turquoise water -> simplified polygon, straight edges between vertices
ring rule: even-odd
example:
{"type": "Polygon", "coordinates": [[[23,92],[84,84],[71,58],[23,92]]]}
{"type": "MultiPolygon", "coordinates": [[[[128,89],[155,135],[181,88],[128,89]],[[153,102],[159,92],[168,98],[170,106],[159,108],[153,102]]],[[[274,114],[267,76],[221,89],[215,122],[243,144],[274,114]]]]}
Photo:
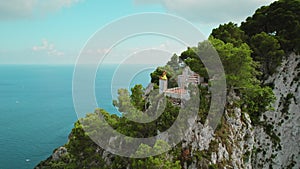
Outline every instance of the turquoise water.
{"type": "MultiPolygon", "coordinates": [[[[72,86],[73,66],[37,65],[1,65],[0,68],[0,163],[0,169],[21,169],[32,168],[38,163],[48,157],[56,147],[60,146],[66,143],[70,132],[77,117],[73,106],[72,93],[72,86]]],[[[113,74],[114,66],[102,66],[96,78],[96,88],[95,90],[99,106],[112,113],[119,113],[112,105],[112,99],[110,87],[111,78],[113,74]]],[[[147,69],[136,75],[132,80],[129,87],[135,84],[143,84],[145,87],[150,81],[149,73],[154,69],[147,69]]],[[[123,83],[119,83],[112,88],[127,87],[123,83]]],[[[131,64],[127,69],[129,72],[132,68],[131,64]]],[[[122,77],[118,77],[119,82],[122,81],[122,77]]]]}

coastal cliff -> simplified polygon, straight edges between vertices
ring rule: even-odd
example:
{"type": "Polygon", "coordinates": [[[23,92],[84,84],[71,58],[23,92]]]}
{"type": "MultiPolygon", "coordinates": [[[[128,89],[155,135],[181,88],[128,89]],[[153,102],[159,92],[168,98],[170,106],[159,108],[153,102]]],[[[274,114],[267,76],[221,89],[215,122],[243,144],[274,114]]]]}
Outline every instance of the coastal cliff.
{"type": "Polygon", "coordinates": [[[291,54],[288,58],[284,60],[281,67],[279,67],[278,72],[269,78],[266,83],[272,84],[274,93],[276,97],[276,100],[273,105],[274,110],[265,112],[261,118],[265,123],[266,128],[259,127],[255,127],[254,130],[256,152],[253,163],[254,168],[267,168],[271,167],[276,168],[300,168],[300,162],[299,156],[300,152],[300,120],[300,85],[299,81],[300,75],[300,55],[291,54]]]}
{"type": "MultiPolygon", "coordinates": [[[[219,127],[214,131],[208,126],[204,126],[199,118],[194,120],[197,122],[190,126],[185,138],[181,144],[175,147],[182,152],[188,148],[190,149],[188,155],[181,155],[182,168],[250,168],[299,168],[300,164],[299,156],[300,120],[299,107],[300,97],[299,93],[300,89],[299,77],[300,67],[300,55],[290,54],[282,63],[278,68],[278,72],[271,76],[265,83],[273,85],[273,91],[276,97],[272,110],[262,113],[259,125],[253,125],[247,112],[243,112],[241,108],[234,103],[240,99],[234,92],[229,93],[227,97],[228,102],[219,127]]],[[[90,140],[79,127],[77,122],[69,137],[69,142],[64,146],[57,148],[49,158],[36,166],[37,169],[67,166],[76,160],[76,166],[84,166],[82,162],[88,159],[92,163],[84,165],[88,167],[100,168],[133,168],[130,163],[130,159],[116,156],[102,149],[90,140]],[[116,160],[119,161],[119,167],[115,166],[116,160]],[[74,148],[79,150],[74,152],[74,148]],[[72,158],[69,156],[77,156],[72,158]]]]}
{"type": "MultiPolygon", "coordinates": [[[[101,148],[89,138],[88,133],[97,133],[96,127],[107,127],[98,121],[92,122],[101,114],[113,129],[125,135],[137,138],[148,138],[168,129],[174,122],[178,116],[181,103],[179,99],[167,98],[165,109],[159,118],[145,125],[133,122],[123,117],[111,115],[103,109],[98,109],[93,113],[76,122],[69,137],[68,143],[54,151],[50,157],[36,166],[35,169],[52,168],[142,168],[161,168],[165,169],[174,168],[194,169],[201,168],[232,168],[236,169],[279,168],[296,169],[300,168],[300,82],[300,49],[299,45],[300,33],[300,2],[296,0],[279,0],[266,7],[259,8],[252,17],[247,18],[240,27],[231,22],[213,30],[209,40],[201,42],[195,47],[190,47],[179,56],[174,55],[166,66],[157,68],[151,75],[152,89],[159,88],[159,79],[164,71],[167,77],[169,87],[177,87],[175,78],[182,73],[179,65],[186,65],[204,80],[206,85],[198,85],[200,96],[200,107],[196,118],[190,119],[182,141],[167,152],[159,155],[142,159],[128,158],[115,155],[101,148]],[[207,69],[199,58],[199,55],[210,53],[205,51],[210,44],[215,48],[223,64],[226,75],[227,87],[226,103],[222,117],[215,130],[205,123],[208,115],[211,95],[210,90],[211,80],[208,76],[207,69]]],[[[133,110],[137,109],[147,115],[146,109],[156,104],[148,101],[150,97],[145,95],[142,85],[136,85],[130,92],[125,89],[120,89],[118,99],[112,103],[122,112],[127,109],[133,110]]],[[[141,144],[132,154],[139,154],[150,151],[154,151],[170,145],[162,141],[158,141],[154,144],[149,145],[141,144]]],[[[129,111],[133,116],[142,117],[134,111],[129,111]]],[[[126,142],[114,146],[121,147],[126,147],[126,142]]],[[[119,138],[108,138],[109,142],[113,142],[119,138]]],[[[167,135],[165,140],[171,137],[167,135]]]]}

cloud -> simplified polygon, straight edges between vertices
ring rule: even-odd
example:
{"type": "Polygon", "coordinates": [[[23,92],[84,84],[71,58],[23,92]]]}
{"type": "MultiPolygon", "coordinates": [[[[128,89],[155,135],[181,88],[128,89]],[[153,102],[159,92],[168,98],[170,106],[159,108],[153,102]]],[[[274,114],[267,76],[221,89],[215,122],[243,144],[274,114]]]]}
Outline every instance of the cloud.
{"type": "Polygon", "coordinates": [[[97,54],[104,54],[104,55],[108,53],[109,53],[109,49],[98,49],[96,50],[97,54]]]}
{"type": "Polygon", "coordinates": [[[94,48],[96,49],[90,48],[86,48],[88,49],[84,49],[84,50],[80,52],[84,55],[89,55],[93,56],[92,55],[96,56],[100,56],[108,54],[110,50],[105,48],[104,49],[102,48],[94,48]]]}
{"type": "Polygon", "coordinates": [[[189,20],[204,23],[215,23],[226,22],[230,21],[239,22],[243,20],[248,16],[252,15],[256,9],[263,5],[267,5],[276,0],[134,0],[135,4],[140,5],[155,4],[159,4],[163,6],[168,12],[176,14],[180,16],[184,17],[189,20]]]}
{"type": "Polygon", "coordinates": [[[56,49],[55,48],[54,44],[50,43],[45,39],[43,39],[42,42],[43,43],[39,46],[34,46],[33,45],[32,50],[36,52],[40,51],[44,51],[47,52],[48,55],[57,56],[63,56],[64,54],[64,53],[56,49]]]}
{"type": "Polygon", "coordinates": [[[64,7],[69,7],[73,4],[77,3],[82,0],[0,0],[0,19],[2,20],[17,19],[22,19],[29,18],[35,15],[35,14],[40,15],[44,15],[50,12],[56,11],[64,7]]]}

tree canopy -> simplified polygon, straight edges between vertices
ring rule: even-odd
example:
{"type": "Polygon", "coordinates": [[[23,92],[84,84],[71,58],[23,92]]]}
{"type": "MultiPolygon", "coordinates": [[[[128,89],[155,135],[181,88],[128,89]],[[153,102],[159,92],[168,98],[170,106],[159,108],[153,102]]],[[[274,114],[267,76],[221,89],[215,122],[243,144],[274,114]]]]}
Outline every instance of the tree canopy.
{"type": "Polygon", "coordinates": [[[295,52],[300,53],[300,0],[280,0],[274,2],[268,6],[264,6],[258,9],[252,17],[248,17],[245,22],[241,23],[241,29],[249,36],[253,36],[262,32],[264,32],[270,35],[273,35],[277,38],[285,52],[289,53],[290,52],[295,52]]]}
{"type": "Polygon", "coordinates": [[[249,46],[245,43],[241,44],[239,47],[235,47],[232,43],[225,43],[222,41],[218,39],[212,38],[211,36],[210,41],[217,51],[223,64],[225,71],[226,76],[227,86],[232,87],[238,88],[242,88],[246,87],[250,84],[256,83],[257,81],[256,76],[259,72],[256,69],[257,63],[252,60],[251,55],[251,50],[249,46]]]}
{"type": "MultiPolygon", "coordinates": [[[[166,71],[170,87],[176,86],[176,76],[181,73],[181,60],[194,71],[209,80],[206,69],[199,56],[204,55],[210,56],[209,51],[205,50],[209,44],[215,48],[219,55],[225,69],[228,91],[230,92],[234,91],[238,98],[234,105],[242,109],[242,112],[247,112],[250,116],[253,125],[261,125],[260,118],[263,112],[269,110],[271,104],[274,99],[274,95],[270,87],[264,86],[261,79],[257,78],[263,73],[265,77],[274,73],[280,64],[285,53],[296,52],[300,53],[300,0],[278,0],[270,5],[259,8],[255,13],[239,26],[231,22],[224,24],[213,30],[209,40],[201,42],[195,47],[189,47],[178,56],[174,54],[169,62],[165,66],[157,68],[151,75],[151,82],[158,84],[159,78],[165,70],[166,71]]],[[[151,98],[143,95],[144,89],[142,85],[136,85],[131,89],[131,93],[125,89],[119,89],[118,94],[118,100],[113,101],[113,103],[123,115],[122,117],[110,114],[102,109],[98,109],[93,113],[89,114],[79,122],[76,122],[69,137],[69,141],[65,146],[68,150],[68,154],[57,161],[50,161],[49,168],[96,168],[100,166],[104,168],[183,168],[185,163],[189,162],[191,154],[188,147],[183,148],[180,143],[170,151],[157,156],[143,159],[132,159],[116,156],[112,156],[109,166],[103,157],[103,152],[87,135],[96,132],[95,128],[104,128],[110,126],[117,131],[125,135],[137,138],[145,138],[157,135],[158,132],[166,131],[174,122],[178,118],[180,107],[170,98],[166,98],[166,104],[162,113],[156,120],[148,123],[138,123],[130,120],[125,117],[126,113],[138,118],[145,117],[139,113],[148,116],[146,109],[154,108],[159,104],[148,100],[160,100],[159,96],[151,98]],[[104,124],[99,121],[99,115],[103,115],[108,124],[104,124]]],[[[198,85],[201,100],[199,110],[194,110],[193,107],[186,103],[187,110],[192,109],[193,112],[197,111],[200,118],[200,122],[204,124],[207,115],[210,108],[210,94],[209,87],[198,85]]],[[[153,145],[140,144],[133,154],[138,154],[147,153],[168,147],[166,142],[159,140],[153,145]]],[[[206,151],[202,152],[195,150],[192,158],[200,161],[203,159],[211,159],[211,155],[206,151]]]]}
{"type": "Polygon", "coordinates": [[[227,23],[229,24],[224,24],[219,26],[219,27],[212,30],[211,36],[213,36],[213,37],[221,40],[226,43],[231,43],[235,46],[239,46],[243,44],[246,40],[247,38],[244,31],[241,30],[237,25],[232,22],[227,23]]]}
{"type": "Polygon", "coordinates": [[[253,51],[253,57],[256,61],[260,62],[260,69],[263,73],[266,79],[267,75],[271,75],[276,72],[276,68],[281,64],[282,59],[284,55],[284,51],[282,50],[280,45],[277,39],[272,35],[270,35],[264,32],[262,32],[251,37],[250,42],[251,48],[253,51]]]}

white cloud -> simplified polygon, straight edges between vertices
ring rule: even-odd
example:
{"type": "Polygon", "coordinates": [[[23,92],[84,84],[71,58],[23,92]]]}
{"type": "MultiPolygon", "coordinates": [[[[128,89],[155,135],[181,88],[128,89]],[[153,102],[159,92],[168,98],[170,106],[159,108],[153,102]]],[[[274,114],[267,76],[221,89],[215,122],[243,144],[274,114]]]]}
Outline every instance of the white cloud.
{"type": "Polygon", "coordinates": [[[109,49],[98,49],[96,50],[97,54],[104,54],[104,55],[108,53],[109,53],[109,49]]]}
{"type": "Polygon", "coordinates": [[[64,54],[64,53],[56,49],[55,48],[54,44],[50,43],[45,39],[43,39],[42,42],[42,44],[38,46],[34,46],[33,45],[32,50],[36,52],[41,51],[45,51],[48,55],[59,56],[63,56],[64,54]]]}
{"type": "Polygon", "coordinates": [[[109,53],[109,49],[103,48],[105,49],[101,48],[97,49],[96,47],[96,49],[88,48],[86,50],[85,48],[82,52],[82,54],[98,56],[107,54],[109,53]]]}
{"type": "Polygon", "coordinates": [[[69,7],[72,5],[82,0],[0,0],[0,19],[20,19],[29,18],[33,16],[34,14],[43,15],[47,14],[47,13],[55,11],[60,9],[64,7],[69,7]]]}
{"type": "Polygon", "coordinates": [[[276,0],[134,0],[135,3],[139,5],[144,4],[160,4],[164,6],[168,12],[176,14],[192,21],[195,21],[203,23],[215,23],[226,22],[230,21],[239,22],[243,20],[248,16],[252,15],[256,9],[263,5],[267,5],[276,0]]]}

